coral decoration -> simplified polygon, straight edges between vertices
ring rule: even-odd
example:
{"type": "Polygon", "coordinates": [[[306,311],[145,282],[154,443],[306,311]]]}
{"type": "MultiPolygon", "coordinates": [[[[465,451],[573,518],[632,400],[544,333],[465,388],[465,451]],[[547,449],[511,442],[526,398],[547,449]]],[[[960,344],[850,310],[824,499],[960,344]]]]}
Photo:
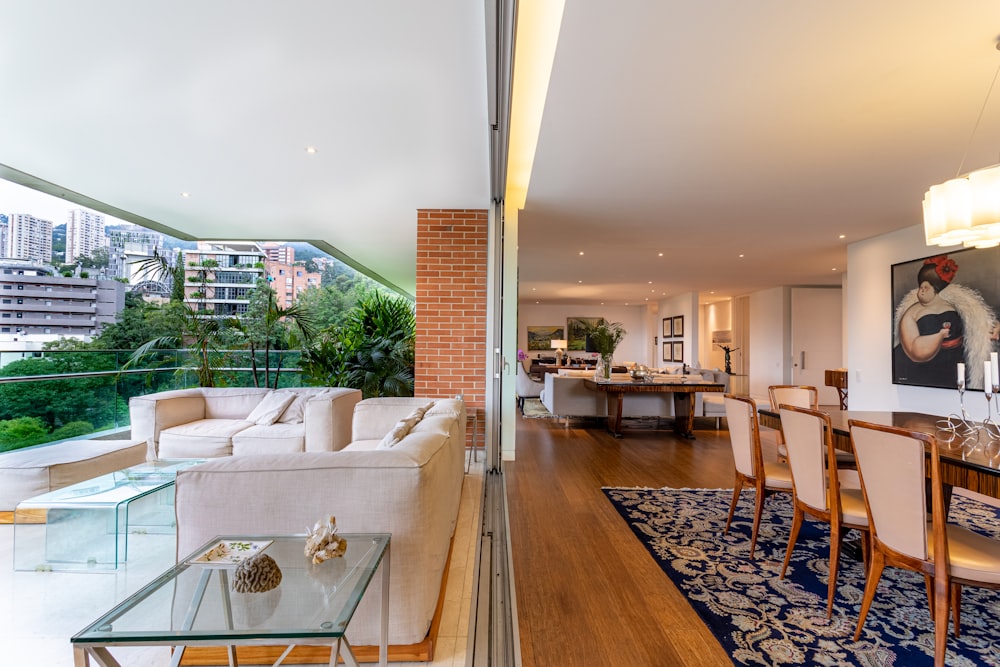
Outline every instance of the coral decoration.
{"type": "Polygon", "coordinates": [[[313,564],[318,564],[330,559],[340,557],[346,552],[347,541],[337,535],[336,518],[330,515],[325,521],[319,521],[309,530],[304,551],[305,556],[311,557],[313,564]]]}
{"type": "Polygon", "coordinates": [[[269,591],[275,588],[281,583],[282,575],[280,568],[270,556],[262,553],[245,560],[238,565],[233,576],[232,589],[238,593],[257,593],[269,591]]]}
{"type": "Polygon", "coordinates": [[[955,276],[958,268],[957,263],[946,255],[939,255],[926,259],[924,264],[931,264],[935,265],[935,271],[939,278],[949,285],[955,276]]]}

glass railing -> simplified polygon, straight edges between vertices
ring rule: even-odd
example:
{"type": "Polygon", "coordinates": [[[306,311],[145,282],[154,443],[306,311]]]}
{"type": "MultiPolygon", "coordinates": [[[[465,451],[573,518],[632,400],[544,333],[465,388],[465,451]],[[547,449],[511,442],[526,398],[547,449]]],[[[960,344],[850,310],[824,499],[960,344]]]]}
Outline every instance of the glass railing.
{"type": "MultiPolygon", "coordinates": [[[[72,351],[0,352],[0,452],[69,439],[98,436],[128,429],[130,424],[128,406],[130,397],[168,390],[199,386],[196,361],[189,350],[158,350],[136,363],[129,363],[131,351],[72,351]]],[[[216,386],[274,386],[276,379],[279,387],[299,386],[302,382],[298,366],[301,353],[297,351],[272,351],[266,361],[262,351],[253,356],[249,351],[236,350],[214,353],[212,360],[216,386]]]]}

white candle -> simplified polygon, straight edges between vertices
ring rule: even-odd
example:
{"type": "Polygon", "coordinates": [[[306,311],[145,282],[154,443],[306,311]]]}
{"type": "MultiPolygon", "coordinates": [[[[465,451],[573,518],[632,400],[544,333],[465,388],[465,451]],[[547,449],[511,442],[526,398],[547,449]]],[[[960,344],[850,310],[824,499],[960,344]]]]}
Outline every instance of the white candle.
{"type": "Polygon", "coordinates": [[[1000,386],[1000,362],[998,362],[998,352],[991,352],[991,367],[992,371],[991,378],[991,382],[992,386],[1000,386]]]}
{"type": "Polygon", "coordinates": [[[991,364],[990,360],[984,360],[984,388],[987,383],[991,381],[992,376],[991,369],[991,364]]]}
{"type": "Polygon", "coordinates": [[[957,379],[958,383],[964,384],[965,380],[965,363],[957,363],[957,379]]]}

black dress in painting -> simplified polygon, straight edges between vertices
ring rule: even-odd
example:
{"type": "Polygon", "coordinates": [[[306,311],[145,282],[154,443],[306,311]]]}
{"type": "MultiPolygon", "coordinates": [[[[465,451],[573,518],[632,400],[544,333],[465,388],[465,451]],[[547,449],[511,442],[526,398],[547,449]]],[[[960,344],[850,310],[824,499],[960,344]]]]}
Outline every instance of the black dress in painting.
{"type": "Polygon", "coordinates": [[[917,320],[918,332],[920,336],[938,333],[946,324],[950,322],[950,335],[944,339],[936,355],[927,361],[917,362],[910,359],[903,350],[901,345],[897,345],[894,351],[897,378],[901,383],[925,386],[948,387],[955,387],[957,381],[956,364],[964,362],[964,326],[961,318],[956,311],[951,310],[943,312],[924,315],[917,320]]]}

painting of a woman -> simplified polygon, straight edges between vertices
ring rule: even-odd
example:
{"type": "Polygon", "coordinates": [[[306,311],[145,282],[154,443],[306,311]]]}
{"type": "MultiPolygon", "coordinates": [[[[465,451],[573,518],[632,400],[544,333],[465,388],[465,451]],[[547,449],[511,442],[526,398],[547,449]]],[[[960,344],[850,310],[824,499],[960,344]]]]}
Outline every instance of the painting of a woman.
{"type": "Polygon", "coordinates": [[[997,319],[993,310],[976,290],[954,282],[959,267],[955,260],[944,254],[925,259],[917,272],[916,287],[906,294],[896,307],[894,333],[894,381],[898,383],[937,387],[956,387],[958,363],[966,363],[966,384],[969,389],[983,389],[983,361],[989,358],[997,332],[997,319]]]}

